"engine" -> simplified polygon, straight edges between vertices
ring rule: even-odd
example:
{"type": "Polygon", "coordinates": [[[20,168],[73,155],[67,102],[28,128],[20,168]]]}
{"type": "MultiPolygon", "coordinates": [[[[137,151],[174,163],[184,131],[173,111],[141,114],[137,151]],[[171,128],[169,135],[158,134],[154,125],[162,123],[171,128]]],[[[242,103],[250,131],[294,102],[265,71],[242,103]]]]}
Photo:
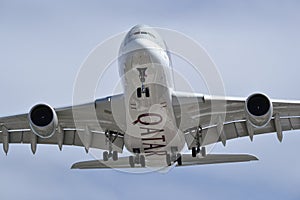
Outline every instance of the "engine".
{"type": "Polygon", "coordinates": [[[268,124],[270,121],[272,117],[273,113],[273,107],[272,103],[269,98],[265,95],[260,93],[256,93],[249,96],[246,101],[245,108],[247,116],[247,118],[252,125],[256,127],[262,127],[268,124]]]}
{"type": "Polygon", "coordinates": [[[44,104],[39,104],[32,107],[28,115],[30,126],[33,132],[33,133],[42,138],[48,138],[52,136],[55,132],[58,125],[58,121],[56,113],[53,108],[48,105],[44,104]]]}

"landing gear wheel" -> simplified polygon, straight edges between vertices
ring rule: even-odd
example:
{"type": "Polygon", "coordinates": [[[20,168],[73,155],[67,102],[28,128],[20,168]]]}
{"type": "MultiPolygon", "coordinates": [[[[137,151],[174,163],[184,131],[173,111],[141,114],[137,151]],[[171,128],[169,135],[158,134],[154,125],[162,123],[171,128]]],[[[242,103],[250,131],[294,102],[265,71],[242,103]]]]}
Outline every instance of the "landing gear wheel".
{"type": "Polygon", "coordinates": [[[171,158],[170,154],[167,154],[166,157],[166,161],[168,166],[171,166],[171,158]]]}
{"type": "Polygon", "coordinates": [[[134,158],[133,156],[129,156],[129,163],[131,168],[134,168],[135,165],[134,158]]]}
{"type": "Polygon", "coordinates": [[[136,164],[140,164],[140,156],[138,155],[136,155],[134,161],[136,164]]]}
{"type": "Polygon", "coordinates": [[[137,97],[140,98],[141,98],[142,94],[142,90],[139,86],[139,88],[137,88],[137,97]]]}
{"type": "Polygon", "coordinates": [[[112,157],[113,161],[119,160],[118,159],[118,152],[117,151],[113,151],[112,157]]]}
{"type": "Polygon", "coordinates": [[[177,162],[180,167],[182,164],[182,158],[180,153],[178,153],[177,156],[177,162]]]}
{"type": "Polygon", "coordinates": [[[145,156],[143,155],[140,156],[140,161],[141,167],[145,167],[146,165],[145,160],[145,156]]]}
{"type": "Polygon", "coordinates": [[[196,157],[197,153],[197,151],[196,147],[192,147],[192,157],[196,157]]]}
{"type": "Polygon", "coordinates": [[[173,155],[172,153],[171,160],[173,162],[175,162],[177,159],[175,152],[173,155]]]}
{"type": "Polygon", "coordinates": [[[205,157],[206,155],[206,148],[204,147],[201,148],[201,153],[202,157],[205,157]]]}
{"type": "Polygon", "coordinates": [[[146,97],[150,97],[150,92],[148,87],[146,88],[145,89],[145,93],[146,97]]]}
{"type": "Polygon", "coordinates": [[[107,151],[104,151],[103,154],[103,161],[108,161],[109,157],[109,155],[107,151]]]}

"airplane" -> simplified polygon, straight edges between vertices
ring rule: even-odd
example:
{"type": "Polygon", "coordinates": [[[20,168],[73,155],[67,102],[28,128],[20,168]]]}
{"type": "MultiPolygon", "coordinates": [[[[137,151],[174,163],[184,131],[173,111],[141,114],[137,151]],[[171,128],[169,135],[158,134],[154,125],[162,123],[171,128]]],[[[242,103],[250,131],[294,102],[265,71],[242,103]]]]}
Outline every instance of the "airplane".
{"type": "Polygon", "coordinates": [[[132,168],[167,168],[171,166],[180,167],[198,165],[255,161],[259,159],[255,156],[246,154],[209,154],[205,148],[210,144],[221,143],[225,146],[228,140],[244,137],[249,137],[252,142],[254,135],[270,133],[276,133],[279,141],[283,140],[283,131],[300,129],[300,101],[288,101],[271,99],[264,93],[253,93],[246,98],[226,97],[174,91],[168,81],[171,57],[166,43],[154,28],[144,25],[135,25],[126,35],[120,47],[118,61],[119,71],[123,86],[123,93],[99,99],[89,103],[60,108],[54,108],[47,104],[42,103],[33,106],[28,113],[0,118],[0,141],[3,145],[3,150],[7,155],[10,143],[25,143],[29,144],[34,155],[37,149],[37,144],[48,144],[57,145],[61,151],[64,145],[83,146],[88,153],[90,149],[97,149],[104,150],[101,159],[78,162],[72,165],[71,169],[132,168]],[[132,155],[119,157],[126,149],[132,155]],[[183,147],[188,147],[189,153],[182,153],[183,147]]]}

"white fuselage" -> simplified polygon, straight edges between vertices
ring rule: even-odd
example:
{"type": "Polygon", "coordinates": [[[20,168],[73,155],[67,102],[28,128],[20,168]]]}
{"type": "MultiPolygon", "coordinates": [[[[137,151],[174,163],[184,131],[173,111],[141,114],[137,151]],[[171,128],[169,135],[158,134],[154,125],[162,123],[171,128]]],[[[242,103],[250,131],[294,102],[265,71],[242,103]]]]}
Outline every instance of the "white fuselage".
{"type": "Polygon", "coordinates": [[[124,86],[124,90],[126,113],[126,121],[127,127],[124,139],[126,148],[131,152],[145,155],[147,159],[160,160],[161,164],[165,163],[165,158],[167,154],[176,153],[181,151],[184,145],[184,140],[183,135],[177,128],[173,111],[171,93],[172,83],[170,74],[170,58],[167,52],[166,46],[158,34],[153,30],[147,27],[141,26],[135,26],[126,36],[120,48],[119,66],[120,74],[124,86]]]}

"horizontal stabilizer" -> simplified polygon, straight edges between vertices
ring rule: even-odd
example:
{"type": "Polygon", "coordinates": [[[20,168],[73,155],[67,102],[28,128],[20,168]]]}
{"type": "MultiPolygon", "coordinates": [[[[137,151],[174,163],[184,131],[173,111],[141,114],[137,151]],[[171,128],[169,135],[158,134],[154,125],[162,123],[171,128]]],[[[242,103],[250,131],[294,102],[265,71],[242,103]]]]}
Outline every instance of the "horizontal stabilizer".
{"type": "MultiPolygon", "coordinates": [[[[100,168],[104,169],[107,168],[131,168],[129,164],[129,157],[122,157],[115,161],[111,160],[107,161],[99,160],[94,160],[79,162],[72,165],[71,169],[95,169],[100,168]]],[[[135,168],[141,168],[140,165],[136,165],[135,168]]]]}
{"type": "MultiPolygon", "coordinates": [[[[182,165],[180,166],[202,165],[209,164],[231,163],[238,162],[245,162],[254,161],[258,160],[258,158],[254,156],[245,154],[209,154],[204,157],[192,157],[192,155],[188,154],[183,154],[182,157],[182,165]]],[[[177,167],[179,166],[180,167],[178,164],[177,167]]]]}
{"type": "MultiPolygon", "coordinates": [[[[199,156],[197,157],[193,157],[189,154],[182,154],[182,165],[179,166],[203,165],[208,164],[228,163],[241,162],[245,162],[258,160],[259,159],[254,156],[245,154],[232,154],[234,155],[226,154],[210,154],[204,157],[199,156]]],[[[121,157],[116,161],[108,160],[110,161],[97,160],[93,160],[80,162],[73,164],[71,168],[74,169],[92,169],[103,168],[101,169],[110,168],[131,168],[130,164],[129,163],[129,157],[121,157]]],[[[135,165],[134,169],[135,168],[143,168],[139,165],[135,165]]],[[[178,163],[176,166],[179,167],[178,163]]],[[[165,166],[160,166],[163,167],[165,166]]]]}

